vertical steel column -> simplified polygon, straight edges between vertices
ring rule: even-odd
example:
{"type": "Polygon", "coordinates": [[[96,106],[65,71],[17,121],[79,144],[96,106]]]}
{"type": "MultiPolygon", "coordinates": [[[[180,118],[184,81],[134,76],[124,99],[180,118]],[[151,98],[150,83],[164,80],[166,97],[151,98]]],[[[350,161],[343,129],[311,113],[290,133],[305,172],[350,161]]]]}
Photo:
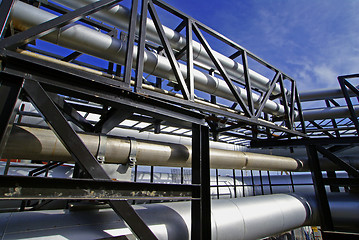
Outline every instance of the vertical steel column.
{"type": "Polygon", "coordinates": [[[147,18],[148,6],[148,1],[150,0],[142,0],[141,12],[140,23],[139,31],[138,50],[136,63],[136,67],[135,90],[138,91],[142,88],[143,69],[144,67],[144,55],[145,47],[146,29],[147,18]]]}
{"type": "Polygon", "coordinates": [[[221,198],[220,197],[219,186],[219,182],[218,169],[215,169],[216,173],[216,185],[217,195],[217,199],[221,198]]]}
{"type": "Polygon", "coordinates": [[[290,173],[290,178],[292,190],[294,193],[295,191],[293,179],[292,173],[290,170],[289,175],[290,173]]]}
{"type": "Polygon", "coordinates": [[[191,212],[192,216],[191,235],[191,239],[206,240],[211,240],[211,208],[210,185],[210,174],[209,151],[209,131],[208,127],[196,124],[192,124],[192,184],[199,185],[199,190],[197,187],[192,196],[200,200],[192,200],[191,212]]]}
{"type": "Polygon", "coordinates": [[[326,191],[323,180],[322,172],[321,172],[319,160],[317,150],[315,145],[308,145],[306,146],[308,157],[308,161],[310,169],[312,174],[313,182],[315,190],[315,194],[317,202],[320,215],[322,230],[333,230],[333,224],[329,205],[326,191]]]}
{"type": "Polygon", "coordinates": [[[184,184],[184,171],[183,167],[180,168],[181,178],[181,184],[184,184]]]}
{"type": "Polygon", "coordinates": [[[250,170],[251,176],[252,186],[253,196],[255,196],[256,195],[255,190],[255,185],[253,173],[253,170],[250,170]]]}
{"type": "Polygon", "coordinates": [[[244,69],[245,86],[247,95],[247,99],[249,111],[253,116],[254,113],[254,106],[252,94],[252,89],[248,66],[247,55],[246,51],[243,50],[242,57],[243,71],[244,69]]]}
{"type": "Polygon", "coordinates": [[[263,171],[259,170],[259,174],[260,178],[261,190],[263,196],[264,194],[264,189],[262,176],[262,172],[263,171]]]}
{"type": "MultiPolygon", "coordinates": [[[[126,50],[125,63],[124,77],[123,79],[126,85],[126,87],[130,88],[131,76],[132,69],[133,57],[135,38],[135,32],[136,28],[137,16],[138,0],[132,0],[131,11],[131,13],[129,25],[129,30],[127,40],[127,46],[126,50]]],[[[139,55],[139,52],[136,54],[139,55]]],[[[142,78],[142,73],[141,76],[142,78]]]]}
{"type": "Polygon", "coordinates": [[[242,169],[241,168],[241,173],[242,187],[243,192],[242,193],[242,197],[245,197],[245,186],[243,173],[244,173],[242,169]]]}
{"type": "Polygon", "coordinates": [[[19,99],[21,88],[22,90],[23,80],[18,78],[10,77],[4,74],[0,74],[0,159],[4,149],[14,121],[15,119],[16,113],[21,103],[19,99]]]}
{"type": "MultiPolygon", "coordinates": [[[[327,173],[327,177],[330,178],[337,178],[336,175],[335,171],[326,171],[327,173]]],[[[339,186],[336,186],[330,185],[330,191],[333,192],[340,192],[339,186]]]]}
{"type": "Polygon", "coordinates": [[[234,193],[234,197],[237,198],[237,194],[236,183],[236,178],[235,169],[233,169],[233,181],[234,193]]]}
{"type": "Polygon", "coordinates": [[[193,66],[193,53],[192,38],[193,40],[192,31],[192,21],[191,19],[187,19],[186,35],[186,39],[187,45],[186,44],[187,60],[187,76],[186,83],[188,88],[189,94],[189,100],[193,101],[194,99],[194,85],[193,66]]]}

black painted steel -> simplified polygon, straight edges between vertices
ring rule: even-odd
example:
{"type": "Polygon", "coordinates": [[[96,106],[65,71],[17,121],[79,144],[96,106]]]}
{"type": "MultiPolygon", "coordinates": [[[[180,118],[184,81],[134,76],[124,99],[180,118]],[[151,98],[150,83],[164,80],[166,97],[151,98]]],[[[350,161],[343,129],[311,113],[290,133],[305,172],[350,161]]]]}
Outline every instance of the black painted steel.
{"type": "Polygon", "coordinates": [[[51,99],[38,82],[26,79],[24,86],[24,89],[28,95],[28,97],[36,108],[41,112],[45,120],[54,131],[62,143],[66,148],[72,156],[76,162],[92,176],[97,176],[93,179],[108,179],[106,172],[102,168],[93,155],[91,154],[82,141],[75,132],[70,126],[67,121],[56,106],[51,99]]]}
{"type": "MultiPolygon", "coordinates": [[[[63,144],[78,164],[95,180],[110,180],[107,174],[100,165],[68,123],[61,113],[43,89],[39,83],[31,80],[25,80],[24,89],[27,92],[28,96],[33,103],[43,115],[45,119],[63,144]]],[[[111,206],[118,215],[121,216],[128,225],[134,234],[141,239],[157,239],[148,227],[128,203],[124,200],[113,200],[109,202],[111,206]]]]}
{"type": "Polygon", "coordinates": [[[186,40],[187,46],[186,44],[187,62],[187,74],[186,85],[188,86],[189,96],[189,100],[193,101],[194,99],[194,87],[193,64],[193,49],[192,42],[193,38],[192,33],[192,21],[191,19],[187,19],[186,34],[186,40]]]}
{"type": "Polygon", "coordinates": [[[23,84],[23,80],[16,77],[10,76],[6,74],[1,73],[0,76],[0,159],[4,149],[14,121],[21,102],[19,99],[21,89],[23,84]]]}
{"type": "MultiPolygon", "coordinates": [[[[0,199],[78,199],[76,200],[85,199],[109,200],[118,199],[132,199],[155,200],[187,200],[191,199],[193,186],[186,184],[171,184],[147,183],[125,182],[106,180],[78,179],[48,178],[16,176],[6,176],[0,175],[0,179],[2,183],[0,187],[0,199]]],[[[50,166],[44,165],[41,171],[50,166]]]]}
{"type": "Polygon", "coordinates": [[[51,20],[31,28],[23,32],[18,33],[1,41],[0,48],[14,48],[28,43],[55,30],[79,19],[84,16],[86,16],[122,1],[123,0],[100,0],[100,1],[90,4],[78,9],[60,16],[51,20]]]}
{"type": "Polygon", "coordinates": [[[201,199],[199,200],[192,200],[191,213],[192,213],[191,238],[194,239],[211,239],[211,214],[210,179],[209,149],[209,131],[208,127],[195,124],[193,124],[192,131],[192,184],[199,184],[200,188],[196,191],[193,192],[193,197],[201,199]]]}
{"type": "Polygon", "coordinates": [[[324,240],[336,240],[340,239],[351,240],[355,240],[359,239],[359,234],[357,233],[351,233],[335,231],[322,231],[322,236],[324,240]]]}
{"type": "Polygon", "coordinates": [[[244,71],[245,85],[247,96],[248,109],[252,117],[254,114],[254,106],[252,94],[252,86],[249,73],[249,69],[248,65],[247,54],[244,50],[241,55],[242,57],[243,69],[244,71]]]}
{"type": "Polygon", "coordinates": [[[146,29],[147,20],[148,8],[148,1],[150,0],[142,0],[141,10],[140,25],[139,32],[138,49],[138,53],[136,63],[135,89],[137,92],[139,91],[143,92],[142,87],[144,60],[145,43],[146,29]]]}
{"type": "MultiPolygon", "coordinates": [[[[125,62],[124,79],[123,79],[126,84],[130,88],[131,77],[133,58],[134,49],[135,37],[135,30],[136,28],[137,16],[138,0],[132,0],[131,11],[130,19],[129,28],[127,39],[127,44],[125,62]]],[[[141,60],[141,57],[136,58],[141,60]]],[[[142,83],[142,78],[141,81],[142,83]]]]}
{"type": "Polygon", "coordinates": [[[132,232],[138,239],[143,240],[157,240],[157,238],[143,221],[141,218],[132,207],[126,200],[113,200],[109,202],[111,207],[112,207],[117,214],[129,225],[132,232]]]}
{"type": "Polygon", "coordinates": [[[310,169],[312,173],[312,177],[314,186],[316,199],[318,204],[318,208],[320,213],[321,225],[323,230],[333,230],[333,224],[329,205],[326,190],[324,184],[322,173],[320,167],[317,150],[317,146],[313,145],[306,146],[309,161],[308,161],[310,169]]]}
{"type": "Polygon", "coordinates": [[[285,112],[284,119],[285,117],[286,126],[290,129],[294,128],[293,127],[292,122],[290,118],[289,106],[288,105],[287,96],[285,92],[284,81],[283,76],[282,74],[279,78],[279,82],[281,90],[282,103],[284,107],[285,112]]]}
{"type": "Polygon", "coordinates": [[[323,147],[319,145],[316,146],[317,151],[321,153],[324,156],[333,162],[337,165],[342,169],[346,171],[351,176],[359,178],[359,171],[347,163],[336,156],[334,154],[323,147]]]}
{"type": "Polygon", "coordinates": [[[154,98],[127,91],[121,88],[124,83],[89,73],[33,58],[9,51],[3,51],[7,57],[7,66],[2,71],[20,77],[26,77],[46,84],[46,88],[52,91],[56,91],[62,94],[90,101],[107,105],[111,105],[120,108],[124,106],[129,108],[136,109],[136,112],[149,115],[159,119],[167,120],[171,122],[177,123],[182,126],[190,126],[192,122],[203,124],[203,115],[154,98]],[[46,73],[46,78],[42,77],[46,73]]]}
{"type": "Polygon", "coordinates": [[[169,41],[166,36],[162,25],[160,21],[154,6],[152,2],[150,0],[148,4],[148,9],[153,21],[160,39],[161,39],[162,44],[166,53],[168,59],[170,63],[178,84],[182,93],[183,96],[185,100],[191,99],[189,91],[186,83],[179,68],[178,62],[177,62],[173,52],[170,45],[169,41]]]}
{"type": "Polygon", "coordinates": [[[345,79],[348,78],[355,78],[359,76],[359,75],[355,74],[354,75],[344,76],[339,76],[338,79],[340,86],[346,101],[351,117],[351,119],[355,126],[358,135],[359,133],[359,122],[353,106],[353,104],[350,98],[350,96],[347,88],[348,88],[355,93],[357,97],[359,97],[359,93],[358,89],[351,84],[345,79]]]}
{"type": "Polygon", "coordinates": [[[77,58],[78,57],[82,55],[82,53],[76,51],[74,52],[73,52],[65,57],[64,57],[60,60],[67,62],[71,62],[77,58]]]}
{"type": "Polygon", "coordinates": [[[4,0],[1,2],[0,9],[0,39],[3,38],[4,32],[9,18],[12,7],[15,1],[16,0],[4,0]]]}
{"type": "Polygon", "coordinates": [[[112,130],[115,127],[128,118],[133,115],[133,112],[129,109],[123,108],[121,109],[111,108],[107,114],[102,115],[100,121],[95,124],[94,131],[96,132],[100,132],[105,134],[112,130]]]}
{"type": "MultiPolygon", "coordinates": [[[[94,20],[90,18],[81,18],[79,21],[84,23],[90,26],[97,28],[106,32],[111,32],[113,29],[114,28],[110,26],[101,22],[94,20]]],[[[58,5],[48,1],[46,2],[42,1],[44,2],[41,2],[41,6],[48,9],[52,11],[58,12],[60,14],[64,14],[70,12],[70,10],[66,8],[64,8],[58,5]]]]}
{"type": "Polygon", "coordinates": [[[65,102],[64,98],[56,94],[49,94],[49,95],[53,101],[61,111],[67,115],[70,119],[68,120],[70,120],[82,129],[86,131],[90,131],[91,133],[94,129],[94,126],[88,121],[80,114],[69,104],[65,102]]]}
{"type": "Polygon", "coordinates": [[[240,105],[245,113],[247,117],[252,117],[252,113],[248,110],[246,105],[243,99],[239,94],[235,86],[232,82],[222,65],[219,61],[215,56],[212,49],[202,34],[196,23],[193,23],[192,26],[193,26],[193,30],[195,34],[201,43],[204,47],[207,53],[216,67],[227,84],[236,100],[240,105]]]}
{"type": "Polygon", "coordinates": [[[294,139],[284,140],[268,139],[264,139],[251,141],[250,145],[255,148],[262,147],[264,148],[280,146],[300,146],[312,144],[315,145],[331,145],[329,144],[343,145],[355,143],[358,143],[359,139],[358,137],[349,137],[333,138],[329,138],[319,137],[317,138],[310,138],[294,139]]]}

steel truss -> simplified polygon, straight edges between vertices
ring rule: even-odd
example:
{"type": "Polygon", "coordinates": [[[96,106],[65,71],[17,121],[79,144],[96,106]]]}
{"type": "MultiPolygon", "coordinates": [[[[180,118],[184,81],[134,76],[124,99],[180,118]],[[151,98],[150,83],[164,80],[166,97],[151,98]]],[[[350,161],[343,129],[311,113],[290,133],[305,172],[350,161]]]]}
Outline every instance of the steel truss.
{"type": "MultiPolygon", "coordinates": [[[[21,101],[28,100],[32,102],[67,149],[71,154],[76,163],[89,179],[73,179],[63,180],[53,179],[39,180],[33,177],[19,177],[1,176],[2,182],[7,183],[0,187],[1,199],[92,199],[107,200],[116,213],[125,220],[135,235],[141,239],[157,239],[151,231],[124,199],[192,199],[192,239],[211,239],[210,199],[209,156],[209,132],[213,139],[218,139],[218,134],[253,140],[260,138],[257,142],[252,141],[253,146],[292,144],[307,145],[318,201],[323,204],[322,211],[327,218],[323,219],[323,227],[327,230],[331,230],[332,226],[324,184],[341,185],[350,180],[353,185],[357,184],[357,178],[345,180],[322,179],[317,153],[322,153],[353,176],[358,177],[358,171],[335,156],[330,149],[324,149],[312,139],[308,139],[300,101],[295,81],[290,77],[234,42],[189,16],[172,7],[160,0],[132,0],[130,21],[127,36],[127,47],[123,75],[119,65],[113,73],[114,63],[108,62],[108,70],[80,62],[76,60],[82,53],[76,51],[60,59],[65,62],[72,62],[117,76],[120,81],[52,62],[24,55],[14,51],[18,47],[36,52],[28,43],[72,22],[79,21],[98,28],[115,37],[118,30],[85,17],[90,14],[122,1],[120,0],[102,0],[72,11],[50,3],[41,3],[43,7],[62,14],[54,19],[14,35],[10,33],[11,26],[6,30],[9,15],[14,1],[3,1],[0,10],[1,39],[0,44],[1,69],[0,78],[0,157],[4,148],[21,101]],[[159,133],[159,126],[164,123],[192,130],[192,185],[113,182],[101,166],[98,156],[92,155],[68,122],[69,119],[84,131],[104,135],[125,120],[139,118],[153,123],[147,130],[153,128],[159,133]],[[217,104],[215,95],[211,99],[211,104],[199,104],[194,92],[193,36],[198,39],[216,68],[208,71],[219,76],[225,81],[235,100],[230,107],[217,104]],[[172,96],[145,89],[143,81],[144,55],[146,48],[165,54],[171,64],[182,98],[172,96]],[[232,79],[215,55],[204,33],[209,35],[233,48],[234,52],[229,58],[234,59],[240,56],[244,69],[244,84],[232,79]],[[180,32],[185,29],[187,45],[181,50],[174,53],[166,36],[157,12],[158,7],[183,20],[174,30],[180,32]],[[249,72],[248,58],[271,70],[274,74],[267,91],[254,89],[249,72]],[[63,96],[70,97],[102,105],[101,120],[93,124],[79,114],[79,108],[84,107],[68,103],[63,96]],[[146,41],[147,14],[151,16],[161,42],[161,46],[155,46],[146,41]],[[267,100],[277,100],[284,106],[284,115],[279,117],[263,112],[267,100]],[[177,62],[186,54],[187,76],[183,77],[177,62]],[[136,34],[137,11],[141,5],[140,32],[136,34]],[[245,89],[247,98],[243,99],[235,88],[240,85],[245,89]],[[253,102],[253,92],[260,92],[260,99],[258,106],[253,102]],[[278,83],[280,87],[280,93],[274,96],[273,91],[278,83]],[[138,47],[136,62],[134,65],[134,45],[138,47]],[[285,83],[290,86],[290,96],[284,87],[285,83]],[[91,197],[85,189],[94,192],[91,197]],[[235,132],[238,128],[247,132],[235,132]],[[303,139],[290,139],[297,136],[303,139]],[[300,123],[296,125],[296,116],[300,123]],[[135,76],[131,74],[134,68],[135,76]],[[264,135],[268,140],[262,140],[264,135]]],[[[346,87],[354,91],[351,86],[345,79],[359,76],[338,77],[345,95],[346,87]]],[[[357,143],[357,138],[341,138],[338,142],[357,143]]],[[[358,121],[352,108],[351,113],[357,132],[359,128],[358,121]]],[[[335,143],[338,139],[327,134],[331,139],[324,138],[331,144],[335,143]]],[[[323,131],[323,126],[313,121],[311,124],[323,131]]],[[[161,79],[157,79],[156,87],[161,88],[161,79]]],[[[336,121],[332,120],[334,128],[338,128],[336,121]]],[[[334,129],[335,133],[339,138],[339,129],[334,129]]],[[[41,52],[43,54],[54,57],[51,53],[41,52]]],[[[346,97],[349,108],[350,98],[346,97]]]]}
{"type": "MultiPolygon", "coordinates": [[[[97,199],[110,199],[109,203],[119,216],[125,220],[135,235],[141,239],[157,239],[128,203],[124,200],[114,200],[112,199],[159,198],[159,194],[173,198],[188,198],[193,199],[193,225],[204,230],[193,232],[196,239],[209,239],[206,229],[210,228],[210,219],[204,217],[210,210],[209,191],[202,190],[209,185],[209,161],[208,130],[203,126],[204,122],[203,115],[192,112],[150,97],[145,97],[129,91],[125,83],[110,81],[94,75],[67,69],[60,70],[58,66],[39,61],[29,65],[32,60],[4,49],[1,55],[5,66],[1,74],[1,94],[3,98],[1,102],[1,119],[7,121],[2,121],[1,132],[1,149],[5,147],[7,136],[10,131],[19,100],[26,98],[30,100],[43,116],[73,157],[76,163],[93,179],[88,183],[94,187],[81,186],[82,182],[75,180],[66,180],[49,183],[52,187],[47,190],[43,181],[37,195],[32,184],[26,185],[36,179],[30,177],[25,180],[16,177],[11,181],[12,177],[4,176],[8,189],[3,192],[2,198],[15,197],[16,194],[7,194],[13,190],[17,191],[20,187],[23,191],[16,196],[22,199],[53,198],[60,189],[65,198],[73,198],[76,194],[79,199],[89,198],[83,191],[87,188],[93,189],[97,199]],[[190,125],[195,133],[198,129],[198,134],[194,134],[194,149],[201,149],[200,154],[193,153],[194,184],[187,187],[183,185],[171,185],[148,184],[147,188],[144,184],[132,184],[117,182],[112,182],[97,160],[89,151],[68,123],[64,113],[84,130],[106,133],[126,118],[119,118],[117,113],[120,109],[149,115],[149,116],[179,123],[186,126],[190,125]],[[103,104],[113,109],[97,124],[93,127],[70,106],[53,93],[62,94],[103,104]],[[141,193],[130,196],[136,189],[151,192],[156,192],[155,196],[150,193],[141,197],[141,193]],[[113,190],[105,189],[109,195],[104,196],[102,192],[106,182],[112,186],[113,190]],[[29,66],[27,70],[19,66],[11,65],[11,61],[29,66]],[[81,85],[87,82],[92,82],[86,91],[81,85]],[[100,190],[95,190],[96,185],[101,186],[100,190]],[[75,186],[74,190],[70,191],[70,186],[75,186]],[[59,81],[62,77],[68,81],[59,81]],[[36,71],[26,71],[32,68],[36,71]],[[54,74],[48,75],[52,70],[54,74]]],[[[6,38],[0,42],[2,49],[17,47],[70,22],[80,17],[94,12],[120,1],[104,0],[68,13],[48,22],[21,33],[6,38]]]]}
{"type": "MultiPolygon", "coordinates": [[[[359,78],[358,73],[353,75],[339,76],[338,80],[350,113],[350,118],[334,119],[315,121],[310,121],[306,126],[302,125],[297,128],[303,126],[308,134],[308,138],[298,139],[263,139],[250,142],[252,147],[306,146],[309,160],[308,162],[311,170],[318,204],[320,207],[323,239],[331,239],[344,238],[353,239],[357,238],[357,234],[349,234],[336,231],[332,221],[331,214],[328,202],[325,186],[330,186],[330,190],[334,192],[339,192],[339,187],[345,187],[351,191],[356,192],[359,185],[359,171],[338,157],[336,156],[336,152],[355,146],[359,143],[358,130],[358,119],[353,107],[352,97],[359,98],[359,91],[347,79],[359,78]],[[335,171],[327,171],[327,178],[323,178],[319,160],[318,153],[331,161],[339,167],[337,168],[347,172],[350,178],[337,178],[335,171]]],[[[340,107],[339,103],[333,99],[325,99],[326,107],[332,107],[330,106],[340,107]]]]}

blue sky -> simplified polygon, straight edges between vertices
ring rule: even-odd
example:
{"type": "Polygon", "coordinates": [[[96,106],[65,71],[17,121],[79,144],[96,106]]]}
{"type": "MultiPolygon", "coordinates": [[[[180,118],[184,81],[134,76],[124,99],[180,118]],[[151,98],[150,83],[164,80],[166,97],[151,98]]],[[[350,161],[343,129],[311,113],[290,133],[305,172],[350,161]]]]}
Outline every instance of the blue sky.
{"type": "MultiPolygon", "coordinates": [[[[357,28],[359,24],[359,1],[355,0],[268,0],[240,0],[212,1],[198,0],[194,1],[186,0],[163,0],[175,7],[226,36],[292,77],[297,81],[299,91],[331,87],[339,87],[336,76],[359,72],[359,32],[357,28]]],[[[171,19],[163,19],[163,24],[173,28],[180,22],[179,18],[171,22],[171,19]]],[[[131,1],[127,0],[120,3],[128,6],[131,1]]],[[[235,51],[231,50],[223,53],[229,55],[235,51]]]]}
{"type": "Polygon", "coordinates": [[[299,91],[331,87],[339,87],[336,76],[359,72],[359,17],[358,13],[359,7],[359,1],[349,0],[338,1],[334,0],[302,0],[298,1],[274,0],[245,0],[209,1],[199,0],[195,1],[183,0],[166,0],[168,3],[240,44],[247,49],[292,77],[297,81],[299,91]]]}

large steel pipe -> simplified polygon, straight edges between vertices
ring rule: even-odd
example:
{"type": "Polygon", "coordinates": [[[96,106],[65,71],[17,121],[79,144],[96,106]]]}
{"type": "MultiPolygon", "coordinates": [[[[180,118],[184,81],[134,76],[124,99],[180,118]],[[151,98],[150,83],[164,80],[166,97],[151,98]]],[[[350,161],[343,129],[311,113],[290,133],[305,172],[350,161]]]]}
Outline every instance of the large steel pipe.
{"type": "MultiPolygon", "coordinates": [[[[57,44],[61,46],[85,53],[94,56],[102,58],[123,65],[126,51],[126,43],[118,39],[81,25],[73,25],[59,29],[43,37],[44,40],[57,44]]],[[[57,16],[19,1],[14,6],[12,10],[12,17],[14,25],[18,29],[23,30],[47,21],[57,16]]],[[[235,98],[224,80],[218,78],[194,69],[195,88],[202,91],[230,100],[235,101],[235,98]]],[[[173,81],[176,81],[168,59],[155,53],[146,50],[144,57],[144,71],[150,74],[173,81]]],[[[268,100],[265,105],[264,111],[276,115],[284,115],[284,107],[276,102],[268,100]]],[[[247,96],[244,88],[236,87],[239,93],[246,102],[247,96]]],[[[185,78],[187,75],[187,65],[179,64],[180,70],[185,78]]],[[[256,108],[260,102],[260,96],[256,94],[252,94],[256,108]]],[[[137,56],[137,46],[134,46],[134,56],[137,56]]],[[[134,65],[136,58],[134,57],[134,65]]]]}
{"type": "MultiPolygon", "coordinates": [[[[320,224],[318,217],[318,208],[314,201],[313,197],[285,194],[249,197],[236,199],[213,200],[211,213],[212,221],[212,239],[241,240],[259,239],[271,236],[306,225],[315,226],[320,224]]],[[[4,240],[43,237],[61,239],[94,239],[114,237],[125,235],[132,239],[130,232],[112,209],[100,209],[83,211],[56,210],[35,212],[0,213],[0,221],[8,227],[0,228],[4,240]]],[[[137,212],[159,239],[183,240],[190,239],[191,227],[191,210],[189,202],[137,205],[133,206],[137,212]]],[[[350,229],[356,231],[359,224],[358,206],[359,199],[357,195],[329,196],[329,201],[335,226],[341,229],[350,229]]]]}
{"type": "MultiPolygon", "coordinates": [[[[303,117],[305,121],[328,119],[346,118],[351,117],[350,112],[347,106],[342,106],[338,107],[332,107],[313,109],[309,109],[303,110],[303,117]]],[[[354,105],[354,110],[357,115],[359,114],[359,105],[354,105]]],[[[295,120],[299,120],[298,116],[295,120]]]]}
{"type": "MultiPolygon", "coordinates": [[[[93,14],[91,16],[99,20],[110,24],[126,31],[128,30],[130,15],[130,10],[122,5],[117,5],[112,8],[100,11],[93,14]]],[[[243,66],[237,62],[215,51],[214,54],[221,63],[231,78],[244,82],[244,75],[243,66]]],[[[168,38],[172,48],[179,51],[186,46],[186,37],[179,33],[163,25],[163,27],[166,37],[168,38]]],[[[193,41],[193,47],[194,61],[206,66],[208,69],[215,68],[213,63],[200,43],[193,41]]],[[[249,72],[253,86],[265,91],[269,90],[270,81],[269,79],[251,70],[249,72]]],[[[159,38],[154,24],[151,19],[147,19],[146,32],[146,39],[155,43],[162,44],[159,38]]],[[[58,3],[70,8],[75,9],[97,1],[98,0],[79,0],[75,1],[69,0],[54,0],[58,3]]],[[[281,90],[279,84],[276,84],[272,94],[279,94],[281,90]]],[[[136,28],[137,34],[139,28],[140,16],[139,15],[136,28]]]]}
{"type": "MultiPolygon", "coordinates": [[[[67,161],[72,161],[71,156],[52,131],[47,129],[14,126],[3,154],[3,158],[19,158],[19,159],[67,161]]],[[[273,170],[279,170],[294,171],[300,169],[302,165],[300,161],[289,157],[285,157],[225,150],[219,149],[210,149],[211,168],[234,169],[273,170]]],[[[141,165],[158,166],[191,167],[191,156],[192,150],[191,146],[150,141],[137,140],[137,164],[141,165]]],[[[127,163],[130,154],[131,140],[127,138],[111,137],[107,137],[106,148],[105,161],[109,163],[127,163]]],[[[79,134],[80,137],[90,151],[95,155],[99,146],[99,136],[86,134],[79,134]]]]}
{"type": "MultiPolygon", "coordinates": [[[[299,94],[300,99],[302,102],[307,101],[323,100],[339,98],[344,98],[344,96],[342,90],[339,88],[334,88],[332,89],[320,89],[301,92],[299,94]]],[[[348,92],[350,96],[355,96],[356,94],[349,89],[348,88],[348,92]]],[[[359,88],[359,86],[356,87],[359,88]]]]}

